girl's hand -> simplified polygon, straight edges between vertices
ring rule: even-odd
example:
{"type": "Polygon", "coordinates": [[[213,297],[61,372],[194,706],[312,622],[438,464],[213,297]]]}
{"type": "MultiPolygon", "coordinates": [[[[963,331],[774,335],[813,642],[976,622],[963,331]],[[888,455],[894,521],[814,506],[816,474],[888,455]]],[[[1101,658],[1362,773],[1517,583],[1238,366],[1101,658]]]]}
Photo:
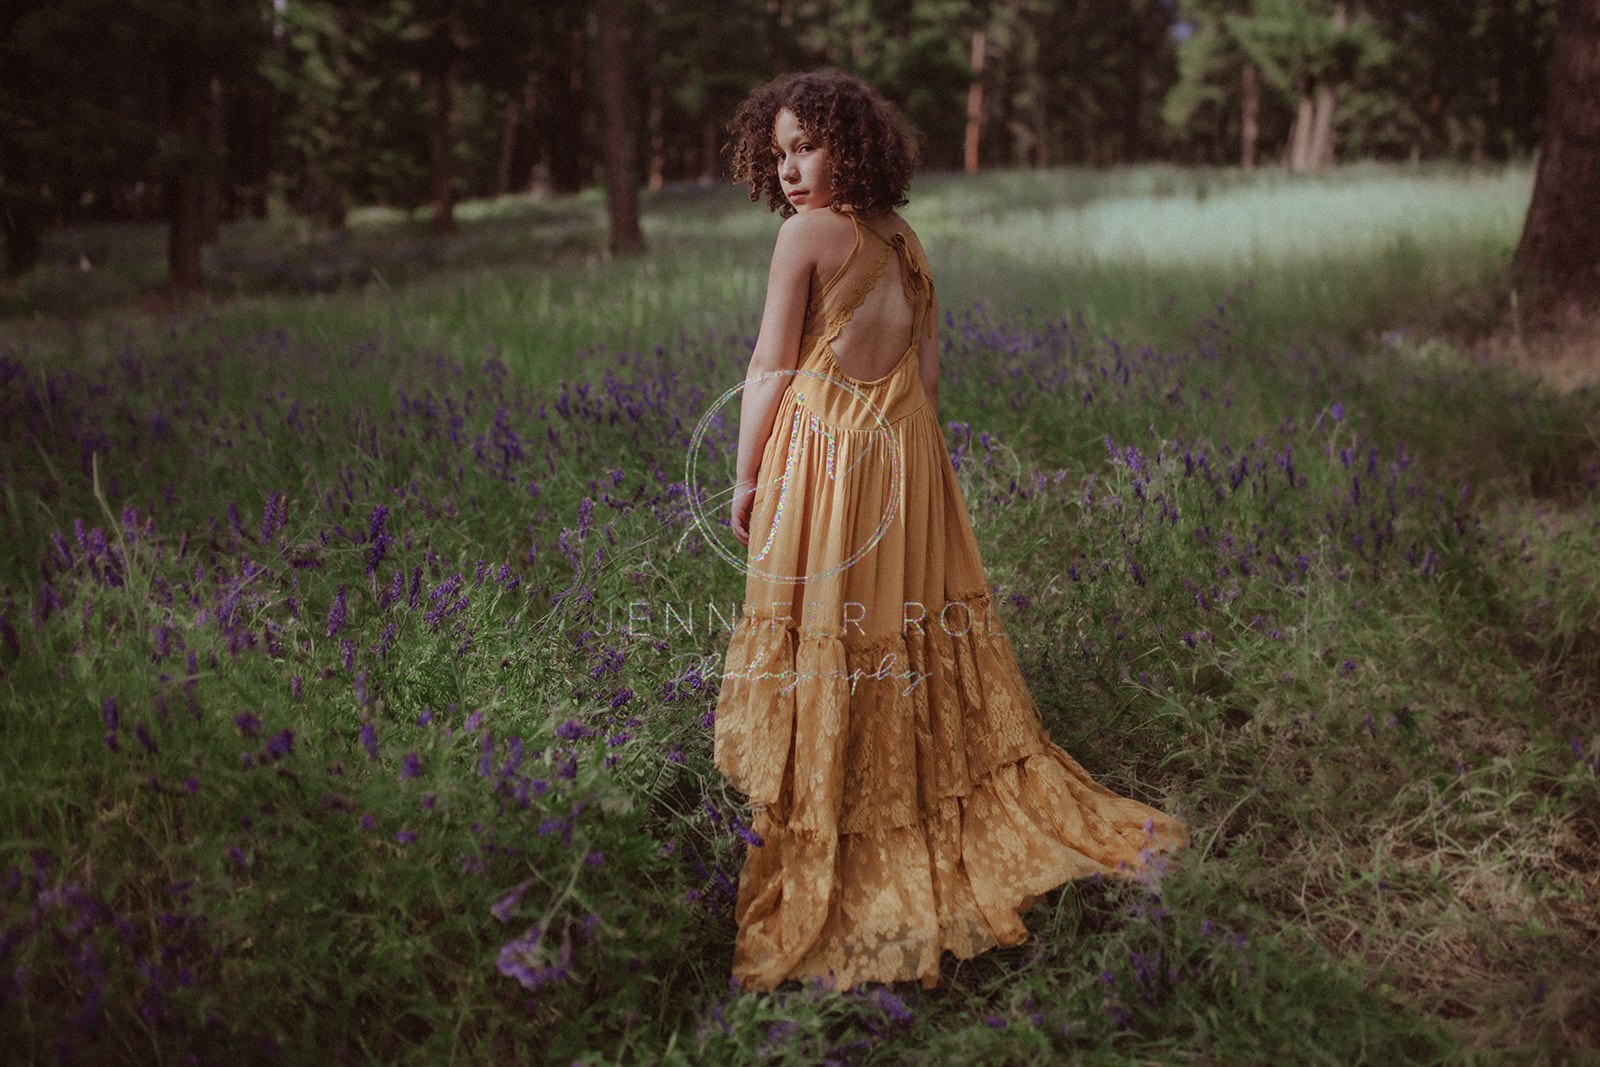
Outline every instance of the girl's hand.
{"type": "Polygon", "coordinates": [[[734,536],[742,545],[749,547],[749,525],[756,488],[754,480],[743,480],[735,484],[731,509],[731,525],[734,536]]]}

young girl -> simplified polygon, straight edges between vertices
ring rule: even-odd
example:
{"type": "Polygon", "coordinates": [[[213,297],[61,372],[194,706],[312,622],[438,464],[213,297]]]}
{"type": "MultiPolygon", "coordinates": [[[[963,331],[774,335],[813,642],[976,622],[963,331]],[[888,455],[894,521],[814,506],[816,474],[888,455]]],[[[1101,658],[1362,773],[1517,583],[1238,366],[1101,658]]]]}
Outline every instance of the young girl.
{"type": "Polygon", "coordinates": [[[1132,873],[1151,853],[1183,843],[1184,827],[1163,813],[1103,788],[1047,737],[997,617],[938,418],[939,353],[934,288],[919,239],[899,215],[916,159],[911,133],[893,106],[852,75],[824,72],[786,76],[753,92],[731,123],[734,175],[786,217],[776,240],[763,318],[743,392],[731,529],[749,549],[745,608],[730,640],[714,726],[716,766],[752,802],[755,835],[740,877],[733,972],[744,986],[769,990],[788,978],[818,977],[835,986],[917,979],[936,985],[942,951],[965,958],[1028,936],[1017,912],[1045,892],[1075,877],[1132,873]]]}

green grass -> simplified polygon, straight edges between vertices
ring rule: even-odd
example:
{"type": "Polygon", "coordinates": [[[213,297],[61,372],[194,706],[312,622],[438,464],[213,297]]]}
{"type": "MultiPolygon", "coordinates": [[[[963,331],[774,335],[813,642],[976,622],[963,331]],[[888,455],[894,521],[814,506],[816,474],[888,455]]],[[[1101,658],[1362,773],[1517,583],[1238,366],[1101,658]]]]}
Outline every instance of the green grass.
{"type": "MultiPolygon", "coordinates": [[[[53,234],[51,266],[1,294],[11,347],[0,351],[0,701],[0,1020],[23,1061],[590,1062],[1374,1063],[1571,1062],[1600,1049],[1600,988],[1592,969],[1600,835],[1600,577],[1596,391],[1561,394],[1431,337],[1443,326],[1490,318],[1529,188],[1528,172],[1352,168],[1323,179],[1152,169],[920,178],[909,215],[931,253],[945,311],[943,417],[1003,617],[1051,734],[1102,781],[1187,817],[1195,842],[1173,867],[1135,885],[1068,885],[1029,914],[1030,943],[944,968],[943,988],[734,995],[727,986],[742,806],[712,771],[706,723],[725,635],[702,608],[738,602],[743,584],[688,522],[683,448],[699,414],[742,374],[776,221],[727,190],[667,189],[647,201],[648,257],[606,262],[597,198],[464,205],[462,235],[434,245],[418,221],[365,211],[340,244],[279,222],[230,227],[209,266],[231,292],[175,319],[136,310],[159,275],[160,233],[143,229],[53,234]],[[658,627],[669,604],[696,612],[691,630],[658,627]],[[630,603],[653,610],[647,633],[624,630],[630,603]]],[[[715,427],[706,455],[712,479],[731,472],[731,433],[715,427]]]]}

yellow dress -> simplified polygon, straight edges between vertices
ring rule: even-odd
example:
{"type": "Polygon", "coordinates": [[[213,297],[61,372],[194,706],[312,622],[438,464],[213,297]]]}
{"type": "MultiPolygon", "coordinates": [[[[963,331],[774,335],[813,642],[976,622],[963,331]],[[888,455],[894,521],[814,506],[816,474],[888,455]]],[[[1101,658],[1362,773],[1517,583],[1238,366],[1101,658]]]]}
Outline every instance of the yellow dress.
{"type": "Polygon", "coordinates": [[[781,398],[763,455],[752,517],[745,602],[725,658],[714,728],[715,764],[731,785],[749,797],[761,846],[750,847],[739,881],[733,974],[746,988],[771,989],[786,979],[817,977],[836,987],[914,979],[936,985],[943,950],[965,958],[1028,936],[1018,912],[1039,895],[1076,877],[1134,873],[1151,853],[1183,844],[1185,827],[1171,816],[1103,788],[1047,736],[995,612],[971,526],[937,419],[919,382],[918,340],[934,328],[933,289],[920,243],[896,216],[870,226],[853,217],[856,244],[844,266],[810,301],[798,367],[781,398]],[[865,382],[846,374],[837,352],[903,352],[887,375],[865,382]],[[856,311],[902,295],[912,307],[910,337],[902,310],[892,331],[856,311]]]}

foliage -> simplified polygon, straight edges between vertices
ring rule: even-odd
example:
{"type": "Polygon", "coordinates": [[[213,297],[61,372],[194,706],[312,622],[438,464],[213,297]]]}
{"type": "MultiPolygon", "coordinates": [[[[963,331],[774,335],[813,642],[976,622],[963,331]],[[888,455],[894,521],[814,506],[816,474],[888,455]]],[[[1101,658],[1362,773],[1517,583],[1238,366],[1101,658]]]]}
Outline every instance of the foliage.
{"type": "MultiPolygon", "coordinates": [[[[1505,223],[1441,206],[1482,195],[1482,176],[1405,177],[1359,172],[1311,182],[1153,171],[1121,176],[1026,174],[930,184],[919,203],[945,296],[943,399],[953,458],[1015,646],[1054,737],[1112,786],[1180,810],[1196,829],[1195,847],[1142,883],[1072,885],[1029,914],[1030,944],[946,967],[943,989],[729,991],[732,882],[749,829],[711,770],[707,728],[722,630],[705,608],[737,603],[740,583],[690,523],[682,450],[696,422],[748,358],[748,322],[727,323],[728,307],[756,307],[769,222],[733,197],[662,196],[651,208],[655,253],[631,264],[512,264],[389,292],[251,300],[170,323],[93,322],[9,347],[0,362],[4,544],[0,573],[0,805],[0,1021],[22,1060],[145,1062],[155,1059],[633,1062],[1074,1062],[1443,1062],[1501,1050],[1551,1060],[1592,1049],[1596,803],[1597,459],[1595,392],[1564,395],[1381,320],[1334,335],[1372,305],[1361,276],[1390,291],[1381,315],[1423,315],[1433,258],[1503,260],[1505,223]],[[1294,258],[1252,261],[1190,243],[1125,247],[1112,207],[1169,232],[1257,216],[1334,216],[1294,258]],[[1412,252],[1359,231],[1357,209],[1383,200],[1445,221],[1411,230],[1412,252]],[[1102,283],[1064,294],[1061,234],[1091,223],[1109,236],[1083,245],[1102,283]],[[717,273],[731,247],[752,260],[743,273],[717,273]]],[[[732,425],[712,423],[707,470],[732,466],[732,425]]],[[[483,205],[485,233],[526,222],[483,205]]]]}
{"type": "MultiPolygon", "coordinates": [[[[1214,163],[1238,158],[1241,66],[1247,57],[1263,72],[1268,89],[1260,117],[1263,155],[1282,147],[1306,79],[1332,76],[1340,83],[1338,137],[1346,157],[1504,159],[1530,154],[1541,130],[1554,0],[1428,5],[1381,0],[1352,3],[1349,28],[1336,29],[1330,0],[1200,0],[1059,4],[1028,0],[737,0],[716,4],[630,0],[629,100],[638,118],[640,181],[712,180],[720,170],[722,127],[741,96],[766,77],[801,66],[836,65],[862,73],[896,100],[925,135],[925,156],[934,169],[957,168],[963,157],[974,34],[987,41],[980,156],[986,166],[1104,165],[1158,159],[1214,163]]],[[[429,78],[441,70],[452,91],[448,188],[459,198],[519,192],[575,191],[597,178],[599,147],[593,18],[585,0],[508,5],[468,0],[376,0],[190,5],[75,0],[9,6],[0,27],[0,141],[6,148],[0,195],[20,222],[68,222],[89,210],[117,218],[161,216],[156,179],[191,167],[221,178],[224,209],[262,201],[269,175],[289,208],[336,225],[351,205],[375,201],[411,210],[429,199],[429,78]],[[202,59],[221,79],[222,155],[161,133],[163,67],[180,54],[202,59]]]]}
{"type": "Polygon", "coordinates": [[[156,179],[185,167],[218,168],[222,161],[207,157],[203,145],[178,139],[162,122],[159,87],[175,63],[190,62],[207,72],[254,65],[264,39],[265,23],[255,6],[219,2],[179,3],[174,0],[137,0],[112,6],[90,0],[8,5],[0,105],[5,121],[0,133],[21,158],[8,151],[4,184],[9,196],[43,198],[60,211],[75,213],[77,195],[92,194],[109,201],[118,195],[117,185],[139,178],[156,179]]]}

